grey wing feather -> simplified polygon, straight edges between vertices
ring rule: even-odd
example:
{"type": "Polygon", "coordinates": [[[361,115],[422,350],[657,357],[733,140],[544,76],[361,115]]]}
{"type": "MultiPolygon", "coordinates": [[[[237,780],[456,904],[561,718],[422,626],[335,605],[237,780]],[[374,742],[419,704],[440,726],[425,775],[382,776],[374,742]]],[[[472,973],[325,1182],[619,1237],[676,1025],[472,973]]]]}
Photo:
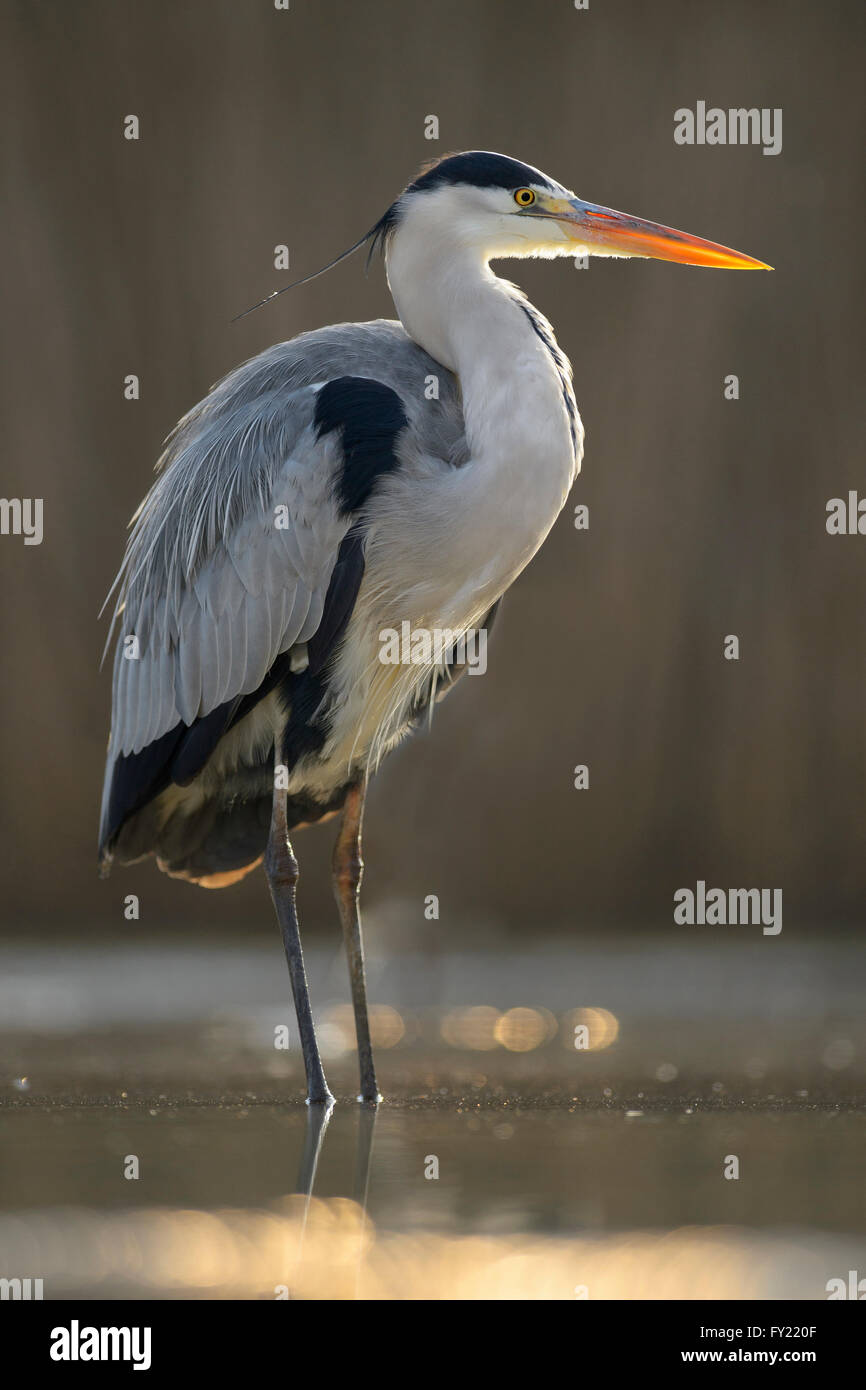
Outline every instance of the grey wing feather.
{"type": "Polygon", "coordinates": [[[418,450],[459,465],[463,427],[458,387],[451,375],[412,342],[398,322],[379,320],[368,324],[340,325],[306,334],[267,350],[224,378],[176,427],[157,466],[159,476],[135,516],[126,554],[112,592],[118,595],[111,630],[139,638],[139,659],[129,660],[119,639],[114,660],[113,717],[105,788],[110,787],[112,759],[142,749],[181,722],[189,725],[227,700],[256,691],[278,655],[311,638],[318,627],[340,543],[354,520],[339,510],[335,481],[342,459],[335,435],[316,436],[314,413],[317,389],[335,376],[357,374],[376,378],[395,388],[406,405],[418,450]],[[424,404],[424,383],[434,373],[441,393],[433,408],[424,404]]]}
{"type": "Polygon", "coordinates": [[[236,485],[228,513],[216,519],[198,504],[197,488],[210,479],[218,497],[219,478],[213,476],[214,446],[207,427],[190,437],[190,416],[174,453],[138,514],[122,569],[117,619],[122,637],[134,634],[138,640],[138,658],[128,659],[122,639],[115,653],[111,754],[135,753],[182,721],[188,725],[231,698],[255,691],[278,655],[312,634],[320,618],[330,576],[351,518],[340,515],[334,494],[335,459],[332,441],[318,441],[312,426],[313,392],[305,387],[283,400],[283,411],[299,423],[289,454],[278,461],[267,453],[268,440],[249,429],[239,447],[247,453],[234,463],[246,476],[236,485]]]}

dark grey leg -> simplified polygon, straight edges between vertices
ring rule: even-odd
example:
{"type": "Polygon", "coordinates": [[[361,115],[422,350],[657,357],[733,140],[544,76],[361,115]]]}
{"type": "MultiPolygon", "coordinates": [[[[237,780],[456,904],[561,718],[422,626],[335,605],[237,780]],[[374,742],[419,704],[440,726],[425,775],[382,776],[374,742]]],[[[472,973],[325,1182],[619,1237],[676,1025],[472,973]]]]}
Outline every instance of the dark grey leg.
{"type": "MultiPolygon", "coordinates": [[[[265,858],[265,868],[284,943],[290,976],[306,1074],[308,1104],[333,1104],[333,1099],[326,1082],[318,1049],[310,1004],[296,909],[296,888],[298,877],[298,865],[288,838],[285,789],[277,789],[275,774],[270,833],[265,858]]],[[[275,769],[279,762],[279,753],[275,752],[275,769]]]]}
{"type": "Polygon", "coordinates": [[[333,856],[334,887],[340,914],[348,961],[359,1059],[361,1090],[359,1101],[374,1103],[381,1101],[375,1074],[369,1024],[359,904],[359,892],[363,869],[361,854],[361,830],[366,784],[362,781],[350,789],[345,800],[341,825],[333,856]]]}

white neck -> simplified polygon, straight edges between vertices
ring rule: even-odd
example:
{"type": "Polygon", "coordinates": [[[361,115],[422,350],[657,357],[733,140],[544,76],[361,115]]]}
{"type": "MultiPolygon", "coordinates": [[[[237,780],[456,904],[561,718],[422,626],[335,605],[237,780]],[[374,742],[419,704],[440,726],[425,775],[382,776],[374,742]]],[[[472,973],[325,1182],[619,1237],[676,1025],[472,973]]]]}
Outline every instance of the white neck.
{"type": "Polygon", "coordinates": [[[570,386],[570,369],[557,348],[549,325],[509,283],[495,276],[478,244],[461,243],[446,224],[438,229],[427,204],[422,225],[414,222],[421,213],[410,209],[394,233],[387,254],[388,279],[399,316],[408,334],[444,367],[456,374],[460,386],[469,459],[469,465],[443,473],[439,495],[416,489],[412,499],[412,533],[415,540],[426,534],[437,535],[438,570],[451,576],[451,588],[427,602],[427,609],[450,613],[455,622],[467,617],[498,597],[532,558],[561,510],[580,462],[582,430],[570,386]],[[447,507],[452,520],[446,537],[442,537],[441,508],[447,507]],[[457,575],[464,579],[462,587],[452,584],[457,575]]]}
{"type": "MultiPolygon", "coordinates": [[[[575,411],[568,365],[562,357],[566,380],[525,307],[526,300],[514,286],[492,273],[486,256],[477,246],[456,244],[445,235],[436,236],[436,227],[413,228],[411,214],[395,233],[387,257],[388,280],[399,316],[408,334],[436,360],[459,377],[469,453],[477,462],[492,454],[501,471],[512,459],[523,471],[552,460],[567,460],[572,471],[576,461],[569,406],[575,411]]],[[[552,328],[535,309],[531,312],[558,353],[552,328]]]]}

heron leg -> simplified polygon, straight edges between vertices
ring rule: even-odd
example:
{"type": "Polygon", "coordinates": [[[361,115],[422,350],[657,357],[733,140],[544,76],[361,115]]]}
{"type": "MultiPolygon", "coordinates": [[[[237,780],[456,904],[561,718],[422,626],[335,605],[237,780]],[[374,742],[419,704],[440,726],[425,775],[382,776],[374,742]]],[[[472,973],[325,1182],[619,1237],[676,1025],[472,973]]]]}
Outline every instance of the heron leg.
{"type": "Polygon", "coordinates": [[[275,757],[275,773],[271,823],[268,845],[265,855],[265,869],[283,939],[289,971],[306,1075],[308,1104],[333,1105],[333,1098],[328,1088],[322,1066],[315,1034],[299,930],[296,901],[296,887],[298,879],[298,864],[288,837],[286,789],[277,786],[276,768],[279,764],[279,753],[275,757]]]}
{"type": "Polygon", "coordinates": [[[348,962],[360,1069],[361,1101],[375,1103],[381,1099],[375,1075],[368,1012],[363,948],[359,904],[359,893],[363,870],[361,851],[361,830],[366,784],[362,781],[349,789],[345,800],[341,824],[333,855],[333,877],[335,894],[339,908],[348,962]]]}

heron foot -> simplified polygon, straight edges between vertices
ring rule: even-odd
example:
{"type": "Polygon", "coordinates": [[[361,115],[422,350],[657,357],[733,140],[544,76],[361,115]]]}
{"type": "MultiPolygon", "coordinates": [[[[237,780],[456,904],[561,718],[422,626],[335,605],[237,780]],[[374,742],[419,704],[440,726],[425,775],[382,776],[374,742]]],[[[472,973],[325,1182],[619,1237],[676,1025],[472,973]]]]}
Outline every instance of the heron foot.
{"type": "Polygon", "coordinates": [[[317,1089],[309,1093],[305,1099],[305,1106],[326,1106],[329,1112],[336,1103],[335,1098],[326,1086],[324,1090],[317,1089]]]}
{"type": "Polygon", "coordinates": [[[364,1090],[356,1097],[356,1101],[361,1104],[373,1105],[377,1105],[385,1099],[375,1086],[371,1091],[364,1090]]]}

